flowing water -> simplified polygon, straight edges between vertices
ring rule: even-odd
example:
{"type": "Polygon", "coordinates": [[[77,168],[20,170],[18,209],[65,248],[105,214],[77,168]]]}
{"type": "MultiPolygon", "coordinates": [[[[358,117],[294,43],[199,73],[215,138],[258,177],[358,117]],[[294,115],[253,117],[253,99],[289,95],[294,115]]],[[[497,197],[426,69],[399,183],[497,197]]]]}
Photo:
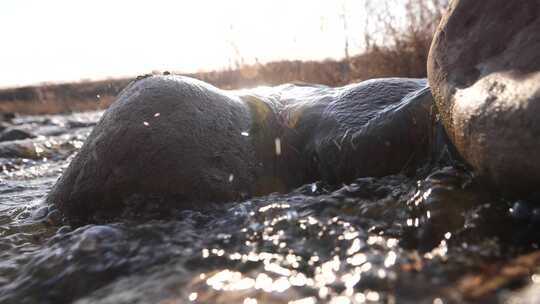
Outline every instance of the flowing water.
{"type": "Polygon", "coordinates": [[[161,202],[133,202],[135,207],[115,222],[77,227],[68,226],[54,207],[43,205],[44,197],[83,142],[100,116],[99,112],[66,115],[17,117],[11,122],[15,127],[30,130],[38,137],[0,143],[0,303],[302,303],[448,303],[480,300],[497,302],[520,301],[524,303],[538,292],[535,286],[540,280],[536,273],[540,258],[536,251],[540,240],[540,209],[534,208],[535,197],[511,201],[492,195],[479,186],[472,175],[459,164],[436,166],[419,170],[415,176],[396,175],[379,178],[361,178],[348,185],[307,184],[286,194],[275,194],[232,203],[216,203],[200,209],[164,212],[154,207],[161,202]]]}

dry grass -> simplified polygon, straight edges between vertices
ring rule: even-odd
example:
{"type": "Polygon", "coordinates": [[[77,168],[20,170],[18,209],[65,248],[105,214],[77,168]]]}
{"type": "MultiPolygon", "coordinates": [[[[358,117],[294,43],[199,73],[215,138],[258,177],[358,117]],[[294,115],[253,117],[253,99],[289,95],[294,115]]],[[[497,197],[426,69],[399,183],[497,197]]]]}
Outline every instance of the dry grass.
{"type": "Polygon", "coordinates": [[[131,80],[129,79],[117,79],[114,80],[60,84],[54,84],[38,86],[31,86],[9,89],[0,90],[0,113],[42,114],[62,113],[67,112],[97,110],[106,108],[114,101],[115,97],[131,80]]]}

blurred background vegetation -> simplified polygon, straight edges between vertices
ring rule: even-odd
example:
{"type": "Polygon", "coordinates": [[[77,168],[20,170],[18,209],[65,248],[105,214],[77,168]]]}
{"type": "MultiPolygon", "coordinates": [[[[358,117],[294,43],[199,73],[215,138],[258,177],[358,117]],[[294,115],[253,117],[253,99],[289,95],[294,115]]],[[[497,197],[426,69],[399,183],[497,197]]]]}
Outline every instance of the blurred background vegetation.
{"type": "MultiPolygon", "coordinates": [[[[235,58],[229,58],[230,66],[224,70],[186,74],[181,71],[169,71],[173,74],[181,74],[197,78],[224,89],[248,88],[263,85],[274,85],[293,82],[314,83],[337,86],[373,78],[386,77],[426,77],[426,62],[432,37],[440,19],[446,8],[449,0],[358,0],[363,2],[366,18],[363,32],[355,36],[347,34],[343,42],[343,58],[339,60],[310,61],[288,60],[265,63],[243,64],[242,49],[235,49],[235,58]],[[352,41],[362,43],[363,47],[359,54],[350,54],[350,45],[352,41]]],[[[0,90],[0,112],[12,112],[34,114],[40,114],[102,109],[107,107],[115,97],[136,75],[132,78],[114,79],[58,84],[47,84],[0,90]]],[[[344,6],[340,18],[345,32],[351,32],[347,29],[349,21],[344,6]]],[[[155,71],[156,75],[163,71],[155,71]]]]}

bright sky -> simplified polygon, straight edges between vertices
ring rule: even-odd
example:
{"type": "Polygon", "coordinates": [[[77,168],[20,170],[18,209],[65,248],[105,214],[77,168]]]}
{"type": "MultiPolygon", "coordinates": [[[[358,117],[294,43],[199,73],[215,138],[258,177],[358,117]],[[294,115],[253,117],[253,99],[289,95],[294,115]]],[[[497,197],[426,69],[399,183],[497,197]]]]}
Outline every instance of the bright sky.
{"type": "Polygon", "coordinates": [[[74,0],[0,0],[0,87],[59,81],[73,81],[137,75],[147,73],[153,70],[165,71],[190,72],[225,68],[241,58],[247,63],[252,63],[256,58],[261,62],[283,59],[318,59],[343,57],[345,34],[340,16],[346,9],[351,53],[357,52],[360,47],[363,17],[362,1],[358,0],[195,0],[189,1],[175,0],[94,0],[90,1],[74,0]]]}

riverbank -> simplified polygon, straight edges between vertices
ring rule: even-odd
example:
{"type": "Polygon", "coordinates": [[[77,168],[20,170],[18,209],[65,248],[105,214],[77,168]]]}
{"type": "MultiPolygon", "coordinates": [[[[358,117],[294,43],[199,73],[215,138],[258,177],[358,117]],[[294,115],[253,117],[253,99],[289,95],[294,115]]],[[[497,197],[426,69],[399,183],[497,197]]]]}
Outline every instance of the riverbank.
{"type": "MultiPolygon", "coordinates": [[[[190,73],[159,71],[153,73],[170,73],[184,75],[202,80],[222,89],[230,89],[251,88],[263,85],[273,86],[285,83],[314,83],[332,86],[339,86],[372,78],[387,77],[410,77],[421,78],[426,77],[425,61],[429,43],[425,42],[420,50],[410,50],[411,54],[403,53],[398,55],[396,49],[390,48],[375,48],[366,53],[341,60],[307,61],[278,61],[265,64],[244,65],[218,71],[190,73]]],[[[138,77],[125,78],[55,84],[46,84],[0,89],[0,113],[39,114],[69,113],[79,111],[91,111],[105,109],[113,102],[116,96],[128,83],[138,77]]]]}

